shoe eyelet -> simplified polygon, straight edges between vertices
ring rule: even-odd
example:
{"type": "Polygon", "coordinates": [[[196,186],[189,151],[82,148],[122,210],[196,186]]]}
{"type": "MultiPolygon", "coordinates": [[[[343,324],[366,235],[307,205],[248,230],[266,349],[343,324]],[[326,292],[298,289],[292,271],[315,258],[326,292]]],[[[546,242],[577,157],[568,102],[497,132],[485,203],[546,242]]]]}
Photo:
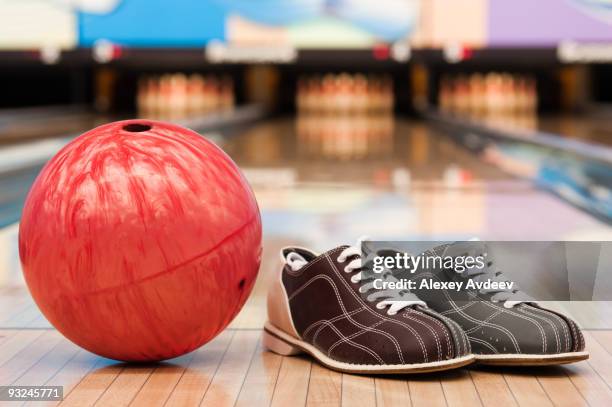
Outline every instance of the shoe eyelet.
{"type": "Polygon", "coordinates": [[[355,283],[359,283],[360,280],[355,279],[356,275],[352,277],[351,278],[351,282],[357,284],[355,283]]]}
{"type": "Polygon", "coordinates": [[[350,269],[347,265],[345,268],[344,266],[344,272],[346,273],[350,273],[354,270],[350,269]]]}
{"type": "Polygon", "coordinates": [[[384,309],[385,305],[380,303],[377,303],[376,306],[377,309],[384,309]]]}
{"type": "Polygon", "coordinates": [[[393,316],[397,314],[397,312],[392,312],[388,311],[387,314],[387,315],[392,316],[393,316]]]}
{"type": "Polygon", "coordinates": [[[336,260],[338,263],[343,263],[345,259],[342,258],[341,260],[341,257],[337,257],[336,260]]]}

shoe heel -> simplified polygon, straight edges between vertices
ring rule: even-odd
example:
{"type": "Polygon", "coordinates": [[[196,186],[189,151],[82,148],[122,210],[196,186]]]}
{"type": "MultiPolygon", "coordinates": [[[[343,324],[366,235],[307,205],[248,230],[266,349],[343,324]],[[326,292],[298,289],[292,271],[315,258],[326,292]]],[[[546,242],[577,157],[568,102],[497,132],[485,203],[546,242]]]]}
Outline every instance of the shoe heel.
{"type": "Polygon", "coordinates": [[[300,349],[275,336],[264,330],[263,333],[262,342],[263,346],[273,352],[284,356],[288,356],[297,355],[303,353],[300,349]]]}

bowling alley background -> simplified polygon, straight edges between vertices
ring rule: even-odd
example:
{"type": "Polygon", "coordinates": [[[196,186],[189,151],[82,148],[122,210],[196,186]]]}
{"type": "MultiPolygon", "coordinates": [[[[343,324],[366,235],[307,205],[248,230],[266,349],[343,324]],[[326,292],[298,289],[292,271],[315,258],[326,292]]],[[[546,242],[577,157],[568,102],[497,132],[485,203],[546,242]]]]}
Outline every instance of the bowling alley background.
{"type": "MultiPolygon", "coordinates": [[[[326,203],[339,199],[333,191],[310,190],[309,176],[324,184],[361,175],[367,178],[357,184],[407,189],[433,180],[450,189],[474,185],[485,179],[482,171],[465,168],[465,162],[481,163],[528,184],[597,223],[608,225],[612,217],[611,135],[607,120],[612,99],[611,68],[612,13],[607,2],[574,0],[515,1],[481,0],[384,0],[378,8],[365,1],[300,0],[296,1],[180,0],[175,2],[132,0],[0,1],[0,170],[4,174],[0,200],[0,223],[8,249],[3,251],[1,281],[13,283],[23,280],[15,253],[15,235],[25,196],[40,167],[60,148],[81,132],[109,121],[136,118],[171,121],[207,135],[235,158],[252,184],[263,209],[264,233],[293,235],[310,222],[293,215],[292,196],[301,196],[314,213],[327,213],[317,195],[322,192],[326,203]],[[434,168],[426,162],[432,155],[444,153],[432,149],[430,132],[439,132],[462,151],[434,168]],[[284,228],[291,223],[296,228],[290,233],[284,228]]],[[[487,235],[525,239],[536,237],[531,230],[513,230],[489,203],[477,198],[472,216],[455,215],[446,211],[427,216],[429,205],[408,194],[406,202],[379,216],[391,218],[394,210],[409,221],[407,228],[381,228],[382,237],[428,236],[439,232],[436,223],[445,224],[442,235],[452,238],[487,235]]],[[[373,212],[370,191],[351,186],[333,210],[357,208],[373,212]]],[[[335,237],[323,232],[327,226],[311,227],[320,248],[360,229],[342,222],[334,227],[335,237]]],[[[562,233],[552,232],[545,237],[592,236],[572,226],[562,233]]],[[[517,207],[517,217],[533,210],[530,203],[517,207]]],[[[377,221],[367,225],[378,231],[377,221]]]]}
{"type": "MultiPolygon", "coordinates": [[[[266,292],[281,246],[298,245],[323,251],[368,235],[377,240],[482,240],[612,241],[612,6],[605,0],[131,0],[0,0],[0,384],[34,384],[65,380],[66,391],[81,394],[80,380],[117,367],[104,359],[91,359],[63,342],[31,298],[22,274],[18,238],[26,196],[44,165],[67,144],[90,129],[113,121],[137,119],[167,121],[194,130],[228,154],[251,186],[262,218],[263,244],[259,274],[241,312],[210,346],[206,344],[193,360],[214,362],[227,348],[229,364],[198,368],[212,379],[218,367],[223,377],[212,388],[211,405],[264,404],[255,384],[264,366],[280,372],[281,359],[266,359],[256,336],[265,322],[266,292]]],[[[610,302],[583,301],[565,305],[582,327],[593,332],[612,329],[610,302]]],[[[612,342],[602,333],[601,346],[583,375],[609,393],[612,342]],[[593,379],[595,371],[606,380],[593,379]]],[[[529,392],[558,401],[545,380],[521,377],[533,384],[529,392]]],[[[354,384],[344,375],[346,397],[369,400],[355,389],[379,386],[369,382],[354,384]]],[[[87,393],[115,406],[106,388],[87,393]]],[[[296,363],[296,378],[304,375],[302,361],[296,363]]],[[[599,274],[597,284],[609,284],[609,277],[599,274]]],[[[35,215],[28,228],[36,232],[35,215]]],[[[439,378],[443,386],[455,378],[439,378]]]]}

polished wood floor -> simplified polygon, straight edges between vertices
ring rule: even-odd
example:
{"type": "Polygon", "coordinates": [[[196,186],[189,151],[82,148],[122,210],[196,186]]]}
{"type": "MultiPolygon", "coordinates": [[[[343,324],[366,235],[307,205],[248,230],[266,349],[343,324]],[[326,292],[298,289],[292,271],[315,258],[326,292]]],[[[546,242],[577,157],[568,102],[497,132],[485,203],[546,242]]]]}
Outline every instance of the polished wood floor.
{"type": "Polygon", "coordinates": [[[333,372],[303,357],[282,357],[262,349],[259,329],[228,329],[210,343],[193,353],[161,364],[135,366],[118,363],[92,355],[69,342],[54,330],[31,329],[27,330],[1,330],[0,335],[0,383],[16,385],[64,385],[65,400],[60,405],[155,406],[194,405],[229,406],[307,405],[312,406],[508,406],[581,406],[612,406],[612,331],[593,331],[587,333],[588,348],[592,355],[590,361],[565,366],[540,368],[488,368],[476,366],[453,371],[415,376],[379,377],[357,376],[333,372]]]}
{"type": "MultiPolygon", "coordinates": [[[[283,357],[266,351],[261,344],[261,327],[265,319],[265,287],[270,273],[263,273],[245,307],[231,325],[214,340],[191,354],[159,364],[129,365],[101,358],[77,347],[51,328],[37,310],[24,287],[0,287],[0,385],[64,385],[65,400],[59,405],[82,406],[175,406],[207,405],[212,406],[403,406],[608,406],[612,405],[612,330],[592,330],[586,332],[587,346],[591,354],[590,360],[571,365],[536,368],[498,368],[475,366],[447,372],[415,375],[372,377],[341,374],[322,367],[307,357],[283,357]]],[[[267,249],[263,268],[271,270],[276,262],[267,249]]],[[[590,314],[589,309],[583,307],[583,314],[590,314]]],[[[0,406],[17,404],[4,402],[0,406]]],[[[45,405],[58,403],[35,403],[45,405]]]]}

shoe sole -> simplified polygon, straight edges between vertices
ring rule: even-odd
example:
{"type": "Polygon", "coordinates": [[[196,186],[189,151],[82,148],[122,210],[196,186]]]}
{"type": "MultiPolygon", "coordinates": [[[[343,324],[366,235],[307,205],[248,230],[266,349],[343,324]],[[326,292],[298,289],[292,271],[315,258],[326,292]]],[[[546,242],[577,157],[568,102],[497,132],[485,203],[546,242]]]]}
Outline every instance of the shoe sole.
{"type": "Polygon", "coordinates": [[[486,365],[509,366],[537,366],[556,365],[573,363],[589,359],[589,354],[586,350],[582,352],[572,352],[557,354],[546,355],[536,354],[515,354],[493,355],[475,355],[476,363],[486,365]]]}
{"type": "Polygon", "coordinates": [[[360,374],[392,374],[423,373],[454,369],[474,363],[474,355],[469,355],[457,358],[441,361],[424,363],[389,365],[354,364],[333,360],[313,346],[305,342],[295,338],[285,333],[268,322],[265,323],[262,342],[265,347],[275,353],[285,356],[291,356],[305,353],[308,354],[324,366],[333,370],[345,373],[360,374]]]}

